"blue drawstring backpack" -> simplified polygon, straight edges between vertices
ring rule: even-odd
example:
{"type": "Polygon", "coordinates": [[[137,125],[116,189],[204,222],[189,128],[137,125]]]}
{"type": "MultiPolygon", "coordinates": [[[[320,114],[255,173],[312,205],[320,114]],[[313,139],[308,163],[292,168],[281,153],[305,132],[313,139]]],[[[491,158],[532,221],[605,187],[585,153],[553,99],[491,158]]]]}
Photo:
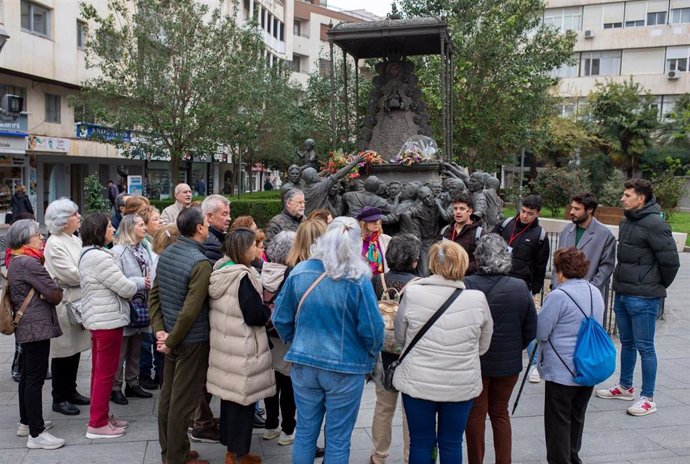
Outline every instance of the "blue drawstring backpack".
{"type": "Polygon", "coordinates": [[[583,314],[584,318],[578,332],[573,361],[575,372],[572,371],[557,352],[549,340],[552,348],[559,359],[573,376],[576,383],[585,386],[593,386],[604,381],[615,371],[616,351],[610,338],[600,323],[593,318],[592,290],[590,286],[590,315],[588,316],[573,298],[568,293],[561,289],[556,289],[565,293],[583,314]]]}

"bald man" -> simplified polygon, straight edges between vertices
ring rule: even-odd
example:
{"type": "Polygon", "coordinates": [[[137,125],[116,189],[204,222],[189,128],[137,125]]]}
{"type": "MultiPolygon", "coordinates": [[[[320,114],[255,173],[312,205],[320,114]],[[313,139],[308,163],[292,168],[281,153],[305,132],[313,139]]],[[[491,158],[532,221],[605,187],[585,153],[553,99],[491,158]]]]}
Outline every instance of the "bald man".
{"type": "Polygon", "coordinates": [[[176,202],[172,205],[165,208],[161,214],[161,219],[164,224],[175,224],[180,212],[190,206],[192,202],[192,191],[189,185],[180,182],[175,188],[174,194],[176,202]]]}

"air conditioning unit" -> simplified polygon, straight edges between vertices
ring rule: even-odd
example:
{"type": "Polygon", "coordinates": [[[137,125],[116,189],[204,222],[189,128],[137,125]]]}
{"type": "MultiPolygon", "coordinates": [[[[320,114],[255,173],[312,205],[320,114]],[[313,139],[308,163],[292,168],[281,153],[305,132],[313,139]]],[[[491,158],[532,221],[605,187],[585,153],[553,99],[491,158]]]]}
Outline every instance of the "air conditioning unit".
{"type": "Polygon", "coordinates": [[[667,79],[672,80],[678,79],[680,77],[678,71],[671,70],[666,73],[666,75],[667,79]]]}
{"type": "Polygon", "coordinates": [[[14,95],[6,94],[2,96],[0,102],[0,106],[5,113],[14,116],[18,116],[22,112],[23,108],[24,98],[14,95]]]}
{"type": "Polygon", "coordinates": [[[594,31],[590,30],[586,30],[585,29],[584,34],[585,39],[591,39],[595,37],[594,31]]]}

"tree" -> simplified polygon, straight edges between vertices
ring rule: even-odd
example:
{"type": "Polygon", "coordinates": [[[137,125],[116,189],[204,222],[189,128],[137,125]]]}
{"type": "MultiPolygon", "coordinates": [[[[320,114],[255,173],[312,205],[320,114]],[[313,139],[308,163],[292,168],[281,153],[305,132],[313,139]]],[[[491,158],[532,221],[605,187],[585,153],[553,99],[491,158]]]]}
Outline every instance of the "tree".
{"type": "Polygon", "coordinates": [[[122,147],[127,155],[170,155],[172,180],[176,182],[180,159],[185,155],[215,153],[220,143],[233,144],[228,135],[239,133],[238,125],[247,126],[237,115],[240,111],[261,112],[264,107],[251,105],[261,100],[252,97],[265,91],[268,70],[263,57],[263,46],[256,32],[238,26],[233,18],[194,0],[139,0],[135,2],[124,0],[109,0],[107,13],[101,16],[92,5],[82,2],[82,16],[96,26],[86,41],[86,66],[97,72],[83,83],[82,91],[75,100],[93,110],[101,123],[122,130],[137,130],[132,140],[105,140],[122,147]]]}
{"type": "Polygon", "coordinates": [[[660,129],[659,139],[663,144],[668,145],[675,144],[687,147],[690,143],[690,94],[683,94],[677,100],[672,111],[668,114],[667,119],[662,125],[660,129]]]}
{"type": "Polygon", "coordinates": [[[556,167],[562,167],[567,166],[569,162],[591,152],[597,142],[596,137],[588,133],[583,124],[576,119],[557,116],[553,116],[544,119],[532,132],[537,135],[531,138],[534,151],[542,161],[556,167]]]}
{"type": "Polygon", "coordinates": [[[640,156],[653,141],[654,132],[658,126],[658,119],[653,96],[640,85],[632,80],[621,83],[611,81],[606,83],[597,83],[594,91],[588,96],[586,112],[590,129],[592,133],[599,137],[602,151],[612,159],[614,165],[621,166],[626,173],[627,178],[640,177],[640,156]]]}
{"type": "MultiPolygon", "coordinates": [[[[556,81],[551,75],[552,71],[571,59],[575,38],[572,32],[562,34],[554,28],[541,24],[545,5],[543,0],[401,0],[403,11],[409,16],[439,16],[447,18],[453,43],[455,75],[454,90],[454,155],[472,167],[491,169],[507,160],[524,147],[536,122],[553,111],[549,91],[556,81]]],[[[431,115],[440,114],[440,102],[438,80],[440,73],[440,61],[438,57],[426,57],[422,59],[427,66],[417,67],[431,115]]],[[[439,118],[435,119],[436,138],[440,137],[439,118]]]]}
{"type": "Polygon", "coordinates": [[[561,208],[569,202],[571,197],[577,193],[589,190],[589,184],[587,180],[589,174],[587,171],[569,168],[556,168],[550,167],[539,172],[537,176],[530,184],[542,198],[545,206],[551,210],[552,217],[558,217],[561,208]]]}
{"type": "Polygon", "coordinates": [[[101,184],[97,175],[93,174],[88,176],[84,179],[84,191],[86,199],[86,213],[105,212],[109,212],[111,208],[110,202],[106,198],[104,195],[104,188],[101,184]]]}

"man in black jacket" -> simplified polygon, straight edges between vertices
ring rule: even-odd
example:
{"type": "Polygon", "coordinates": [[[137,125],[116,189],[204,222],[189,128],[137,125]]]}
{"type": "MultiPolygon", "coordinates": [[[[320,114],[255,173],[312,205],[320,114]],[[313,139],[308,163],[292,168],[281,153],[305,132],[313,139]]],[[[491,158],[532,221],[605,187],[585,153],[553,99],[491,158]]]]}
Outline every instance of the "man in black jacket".
{"type": "Polygon", "coordinates": [[[507,243],[512,259],[512,268],[509,275],[524,280],[533,295],[540,293],[543,287],[547,264],[550,251],[549,242],[538,220],[542,204],[541,198],[537,195],[529,195],[524,199],[519,213],[516,217],[506,220],[495,227],[493,232],[502,236],[507,243]]]}
{"type": "Polygon", "coordinates": [[[595,391],[599,398],[634,400],[633,373],[638,351],[641,358],[642,384],[640,397],[627,411],[629,415],[644,416],[657,411],[654,395],[657,365],[654,343],[655,325],[662,298],[666,297],[666,289],[675,279],[679,266],[679,257],[670,227],[661,216],[661,210],[654,197],[652,183],[643,179],[630,179],[624,183],[625,191],[621,199],[625,217],[620,223],[617,254],[618,261],[613,276],[613,288],[615,292],[614,310],[621,343],[621,366],[619,382],[614,387],[595,391]]]}

